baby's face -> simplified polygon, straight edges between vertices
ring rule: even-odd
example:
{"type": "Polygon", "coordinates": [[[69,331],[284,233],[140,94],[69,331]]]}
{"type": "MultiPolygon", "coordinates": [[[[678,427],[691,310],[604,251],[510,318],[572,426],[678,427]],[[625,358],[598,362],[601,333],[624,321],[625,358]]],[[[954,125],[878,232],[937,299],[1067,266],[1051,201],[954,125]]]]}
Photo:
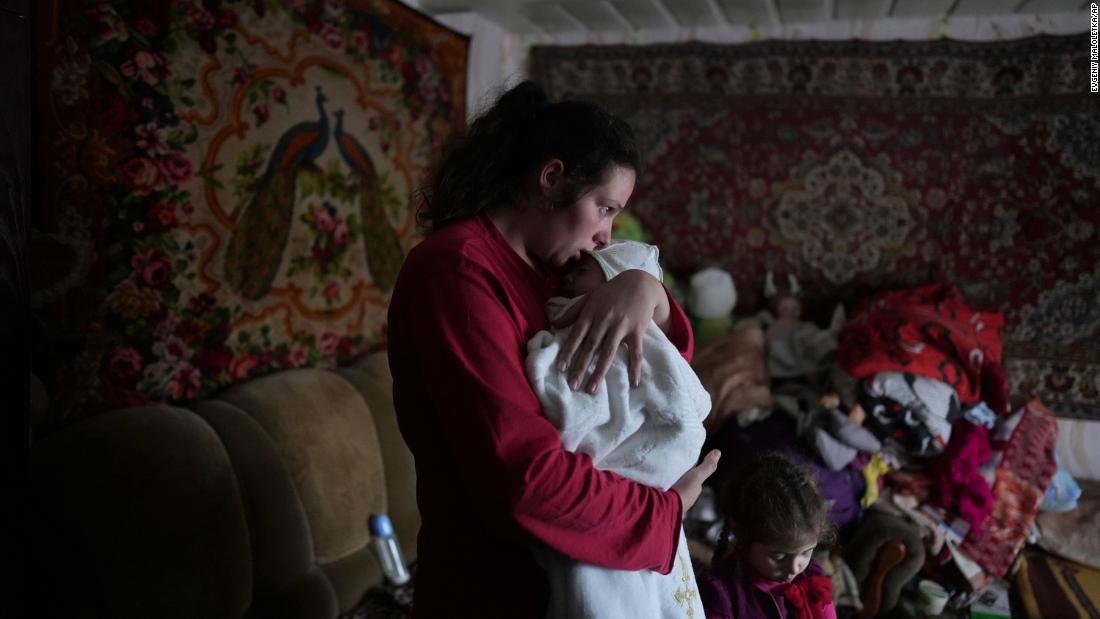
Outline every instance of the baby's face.
{"type": "Polygon", "coordinates": [[[582,256],[564,277],[565,292],[572,297],[588,294],[593,291],[604,282],[604,274],[600,266],[590,254],[583,253],[582,256]]]}

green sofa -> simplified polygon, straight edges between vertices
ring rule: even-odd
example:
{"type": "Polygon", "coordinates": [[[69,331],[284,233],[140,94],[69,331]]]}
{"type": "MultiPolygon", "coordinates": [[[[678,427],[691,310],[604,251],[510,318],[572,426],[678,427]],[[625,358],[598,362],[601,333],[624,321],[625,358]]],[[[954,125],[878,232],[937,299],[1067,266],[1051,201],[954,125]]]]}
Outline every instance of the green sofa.
{"type": "Polygon", "coordinates": [[[163,405],[136,407],[101,413],[47,436],[33,445],[31,464],[31,571],[35,602],[44,616],[194,618],[333,618],[355,606],[367,589],[381,582],[380,567],[371,552],[367,519],[371,513],[389,513],[409,562],[414,559],[417,528],[414,463],[397,429],[386,355],[382,351],[340,370],[302,369],[284,371],[242,383],[185,408],[163,405]]]}

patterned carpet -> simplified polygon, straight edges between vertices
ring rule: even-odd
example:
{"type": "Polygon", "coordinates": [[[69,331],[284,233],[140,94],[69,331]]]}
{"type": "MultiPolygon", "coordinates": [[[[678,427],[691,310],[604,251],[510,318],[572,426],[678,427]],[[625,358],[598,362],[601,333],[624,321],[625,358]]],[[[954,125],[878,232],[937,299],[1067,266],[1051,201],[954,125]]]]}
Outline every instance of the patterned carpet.
{"type": "Polygon", "coordinates": [[[854,301],[872,292],[945,280],[954,283],[975,307],[1004,312],[1005,367],[1017,393],[1037,395],[1061,415],[1100,418],[1100,211],[1100,100],[1088,93],[1086,36],[1042,37],[989,43],[933,42],[767,42],[733,46],[694,43],[646,46],[536,47],[531,52],[531,74],[557,96],[596,99],[627,118],[639,134],[644,162],[630,208],[659,247],[667,268],[679,278],[710,264],[732,272],[739,292],[738,312],[753,313],[761,306],[765,273],[796,274],[815,313],[825,318],[836,300],[854,301]]]}

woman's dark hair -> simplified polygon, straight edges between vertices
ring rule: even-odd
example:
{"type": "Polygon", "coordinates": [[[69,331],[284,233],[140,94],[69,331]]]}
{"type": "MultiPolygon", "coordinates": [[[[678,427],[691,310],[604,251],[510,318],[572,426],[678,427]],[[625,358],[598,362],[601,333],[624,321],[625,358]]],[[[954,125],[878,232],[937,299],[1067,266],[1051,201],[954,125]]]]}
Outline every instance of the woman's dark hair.
{"type": "Polygon", "coordinates": [[[639,156],[633,132],[627,123],[592,103],[577,101],[551,102],[541,86],[526,80],[504,93],[491,108],[475,119],[466,133],[452,137],[422,194],[416,219],[428,234],[456,221],[468,218],[498,204],[526,202],[529,172],[553,157],[564,163],[563,181],[552,198],[551,208],[571,204],[586,191],[599,183],[612,164],[638,170],[639,156]]]}
{"type": "Polygon", "coordinates": [[[751,543],[777,544],[790,541],[795,536],[814,535],[819,543],[829,543],[834,535],[825,500],[819,492],[815,478],[808,470],[778,453],[768,453],[752,460],[738,468],[720,493],[719,510],[726,523],[714,555],[715,563],[726,555],[729,549],[729,537],[732,532],[738,546],[745,548],[751,543]]]}

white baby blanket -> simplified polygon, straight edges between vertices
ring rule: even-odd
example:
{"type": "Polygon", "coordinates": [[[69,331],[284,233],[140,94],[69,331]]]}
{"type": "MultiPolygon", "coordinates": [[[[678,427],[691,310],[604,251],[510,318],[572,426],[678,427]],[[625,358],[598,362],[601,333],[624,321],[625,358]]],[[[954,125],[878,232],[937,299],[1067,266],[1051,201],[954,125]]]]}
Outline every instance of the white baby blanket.
{"type": "MultiPolygon", "coordinates": [[[[710,398],[692,369],[655,323],[645,333],[641,385],[630,388],[626,346],[621,347],[596,395],[569,389],[566,375],[554,369],[555,360],[569,330],[541,331],[528,343],[527,374],[548,418],[560,431],[565,449],[590,455],[597,469],[612,471],[638,482],[666,490],[697,462],[706,435],[702,423],[711,408],[710,398]]],[[[535,554],[550,575],[552,593],[549,617],[559,619],[631,617],[638,618],[704,617],[682,530],[676,563],[670,575],[662,575],[653,571],[620,571],[581,563],[542,548],[535,554]]]]}

